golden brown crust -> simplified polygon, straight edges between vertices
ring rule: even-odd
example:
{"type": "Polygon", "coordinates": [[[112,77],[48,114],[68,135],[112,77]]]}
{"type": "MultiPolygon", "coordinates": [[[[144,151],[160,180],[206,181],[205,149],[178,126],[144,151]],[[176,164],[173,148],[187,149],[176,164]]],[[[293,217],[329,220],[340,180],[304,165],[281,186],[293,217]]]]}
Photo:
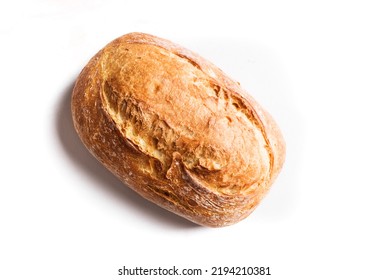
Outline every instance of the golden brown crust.
{"type": "Polygon", "coordinates": [[[96,158],[130,187],[149,200],[198,224],[215,227],[233,224],[248,216],[258,204],[278,174],[284,161],[285,147],[281,133],[270,115],[265,111],[234,81],[212,64],[196,54],[169,41],[142,33],[131,33],[114,40],[93,57],[81,73],[74,88],[72,100],[72,112],[76,130],[85,145],[96,158]]]}

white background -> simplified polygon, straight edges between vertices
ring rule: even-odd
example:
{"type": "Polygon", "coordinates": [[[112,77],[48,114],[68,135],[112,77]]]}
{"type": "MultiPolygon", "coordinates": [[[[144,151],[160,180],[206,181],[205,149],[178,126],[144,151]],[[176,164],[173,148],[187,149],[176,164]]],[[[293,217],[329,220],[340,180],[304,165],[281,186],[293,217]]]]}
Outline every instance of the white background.
{"type": "MultiPolygon", "coordinates": [[[[0,105],[0,165],[0,279],[152,279],[148,277],[129,278],[117,275],[117,270],[123,266],[199,268],[210,270],[212,266],[270,266],[272,275],[262,279],[389,279],[389,217],[389,178],[388,174],[389,144],[389,5],[387,1],[242,1],[131,1],[21,0],[17,1],[2,1],[0,5],[0,105]],[[108,42],[121,35],[132,31],[145,32],[169,39],[199,53],[213,62],[238,81],[274,116],[283,131],[287,144],[287,159],[282,173],[263,202],[249,218],[233,226],[216,229],[200,227],[165,211],[142,199],[102,167],[83,147],[73,129],[69,101],[75,78],[90,58],[108,42]]],[[[261,277],[208,276],[178,277],[173,279],[261,279],[261,277]]]]}

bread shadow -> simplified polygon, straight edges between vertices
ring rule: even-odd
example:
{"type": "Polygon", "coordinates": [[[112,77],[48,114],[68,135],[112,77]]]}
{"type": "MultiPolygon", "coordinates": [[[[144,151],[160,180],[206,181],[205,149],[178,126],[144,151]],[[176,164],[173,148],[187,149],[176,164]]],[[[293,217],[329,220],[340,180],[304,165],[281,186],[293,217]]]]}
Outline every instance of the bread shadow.
{"type": "Polygon", "coordinates": [[[198,228],[199,226],[150,202],[139,195],[134,191],[130,189],[93,157],[85,147],[78,136],[74,128],[71,112],[71,96],[75,81],[74,79],[62,92],[60,101],[56,113],[55,125],[58,138],[61,145],[70,161],[79,168],[79,170],[96,182],[95,187],[102,188],[104,192],[114,200],[127,205],[137,212],[147,217],[151,220],[164,225],[179,228],[198,228]]]}

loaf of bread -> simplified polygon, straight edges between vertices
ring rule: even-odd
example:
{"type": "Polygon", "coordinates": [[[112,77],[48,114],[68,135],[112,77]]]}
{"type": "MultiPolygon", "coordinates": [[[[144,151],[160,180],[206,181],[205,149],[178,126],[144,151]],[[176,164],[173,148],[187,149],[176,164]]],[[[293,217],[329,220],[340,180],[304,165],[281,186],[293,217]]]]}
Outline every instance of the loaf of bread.
{"type": "Polygon", "coordinates": [[[227,76],[218,68],[197,54],[167,40],[143,33],[131,33],[112,41],[92,58],[79,75],[72,94],[72,114],[76,131],[87,148],[100,162],[127,185],[145,198],[162,207],[201,225],[216,227],[231,225],[247,217],[256,207],[267,192],[282,167],[285,154],[285,144],[279,129],[272,117],[249,96],[238,83],[227,76]]]}

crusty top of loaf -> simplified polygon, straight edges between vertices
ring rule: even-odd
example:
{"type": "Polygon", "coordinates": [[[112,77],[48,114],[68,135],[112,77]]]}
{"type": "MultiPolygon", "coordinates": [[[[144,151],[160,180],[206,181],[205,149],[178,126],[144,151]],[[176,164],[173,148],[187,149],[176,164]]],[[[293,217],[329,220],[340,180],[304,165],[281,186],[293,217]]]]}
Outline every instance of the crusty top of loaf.
{"type": "MultiPolygon", "coordinates": [[[[277,127],[270,116],[235,82],[214,65],[192,52],[166,40],[142,33],[132,33],[121,37],[110,43],[94,57],[84,71],[88,74],[80,83],[85,104],[99,104],[99,110],[112,125],[116,134],[128,147],[136,152],[138,172],[145,174],[153,180],[166,184],[181,184],[186,181],[215,195],[240,198],[247,195],[253,199],[246,207],[251,209],[265,193],[281,167],[284,157],[284,143],[277,127]]],[[[103,163],[109,161],[99,154],[98,148],[91,148],[91,150],[103,163]]],[[[86,128],[76,124],[77,131],[82,134],[86,128]]],[[[78,123],[84,123],[82,117],[78,116],[78,123]]],[[[124,172],[111,167],[115,173],[124,172]]],[[[91,143],[96,146],[93,140],[82,140],[91,143]]],[[[199,202],[192,202],[194,207],[199,202]]]]}

